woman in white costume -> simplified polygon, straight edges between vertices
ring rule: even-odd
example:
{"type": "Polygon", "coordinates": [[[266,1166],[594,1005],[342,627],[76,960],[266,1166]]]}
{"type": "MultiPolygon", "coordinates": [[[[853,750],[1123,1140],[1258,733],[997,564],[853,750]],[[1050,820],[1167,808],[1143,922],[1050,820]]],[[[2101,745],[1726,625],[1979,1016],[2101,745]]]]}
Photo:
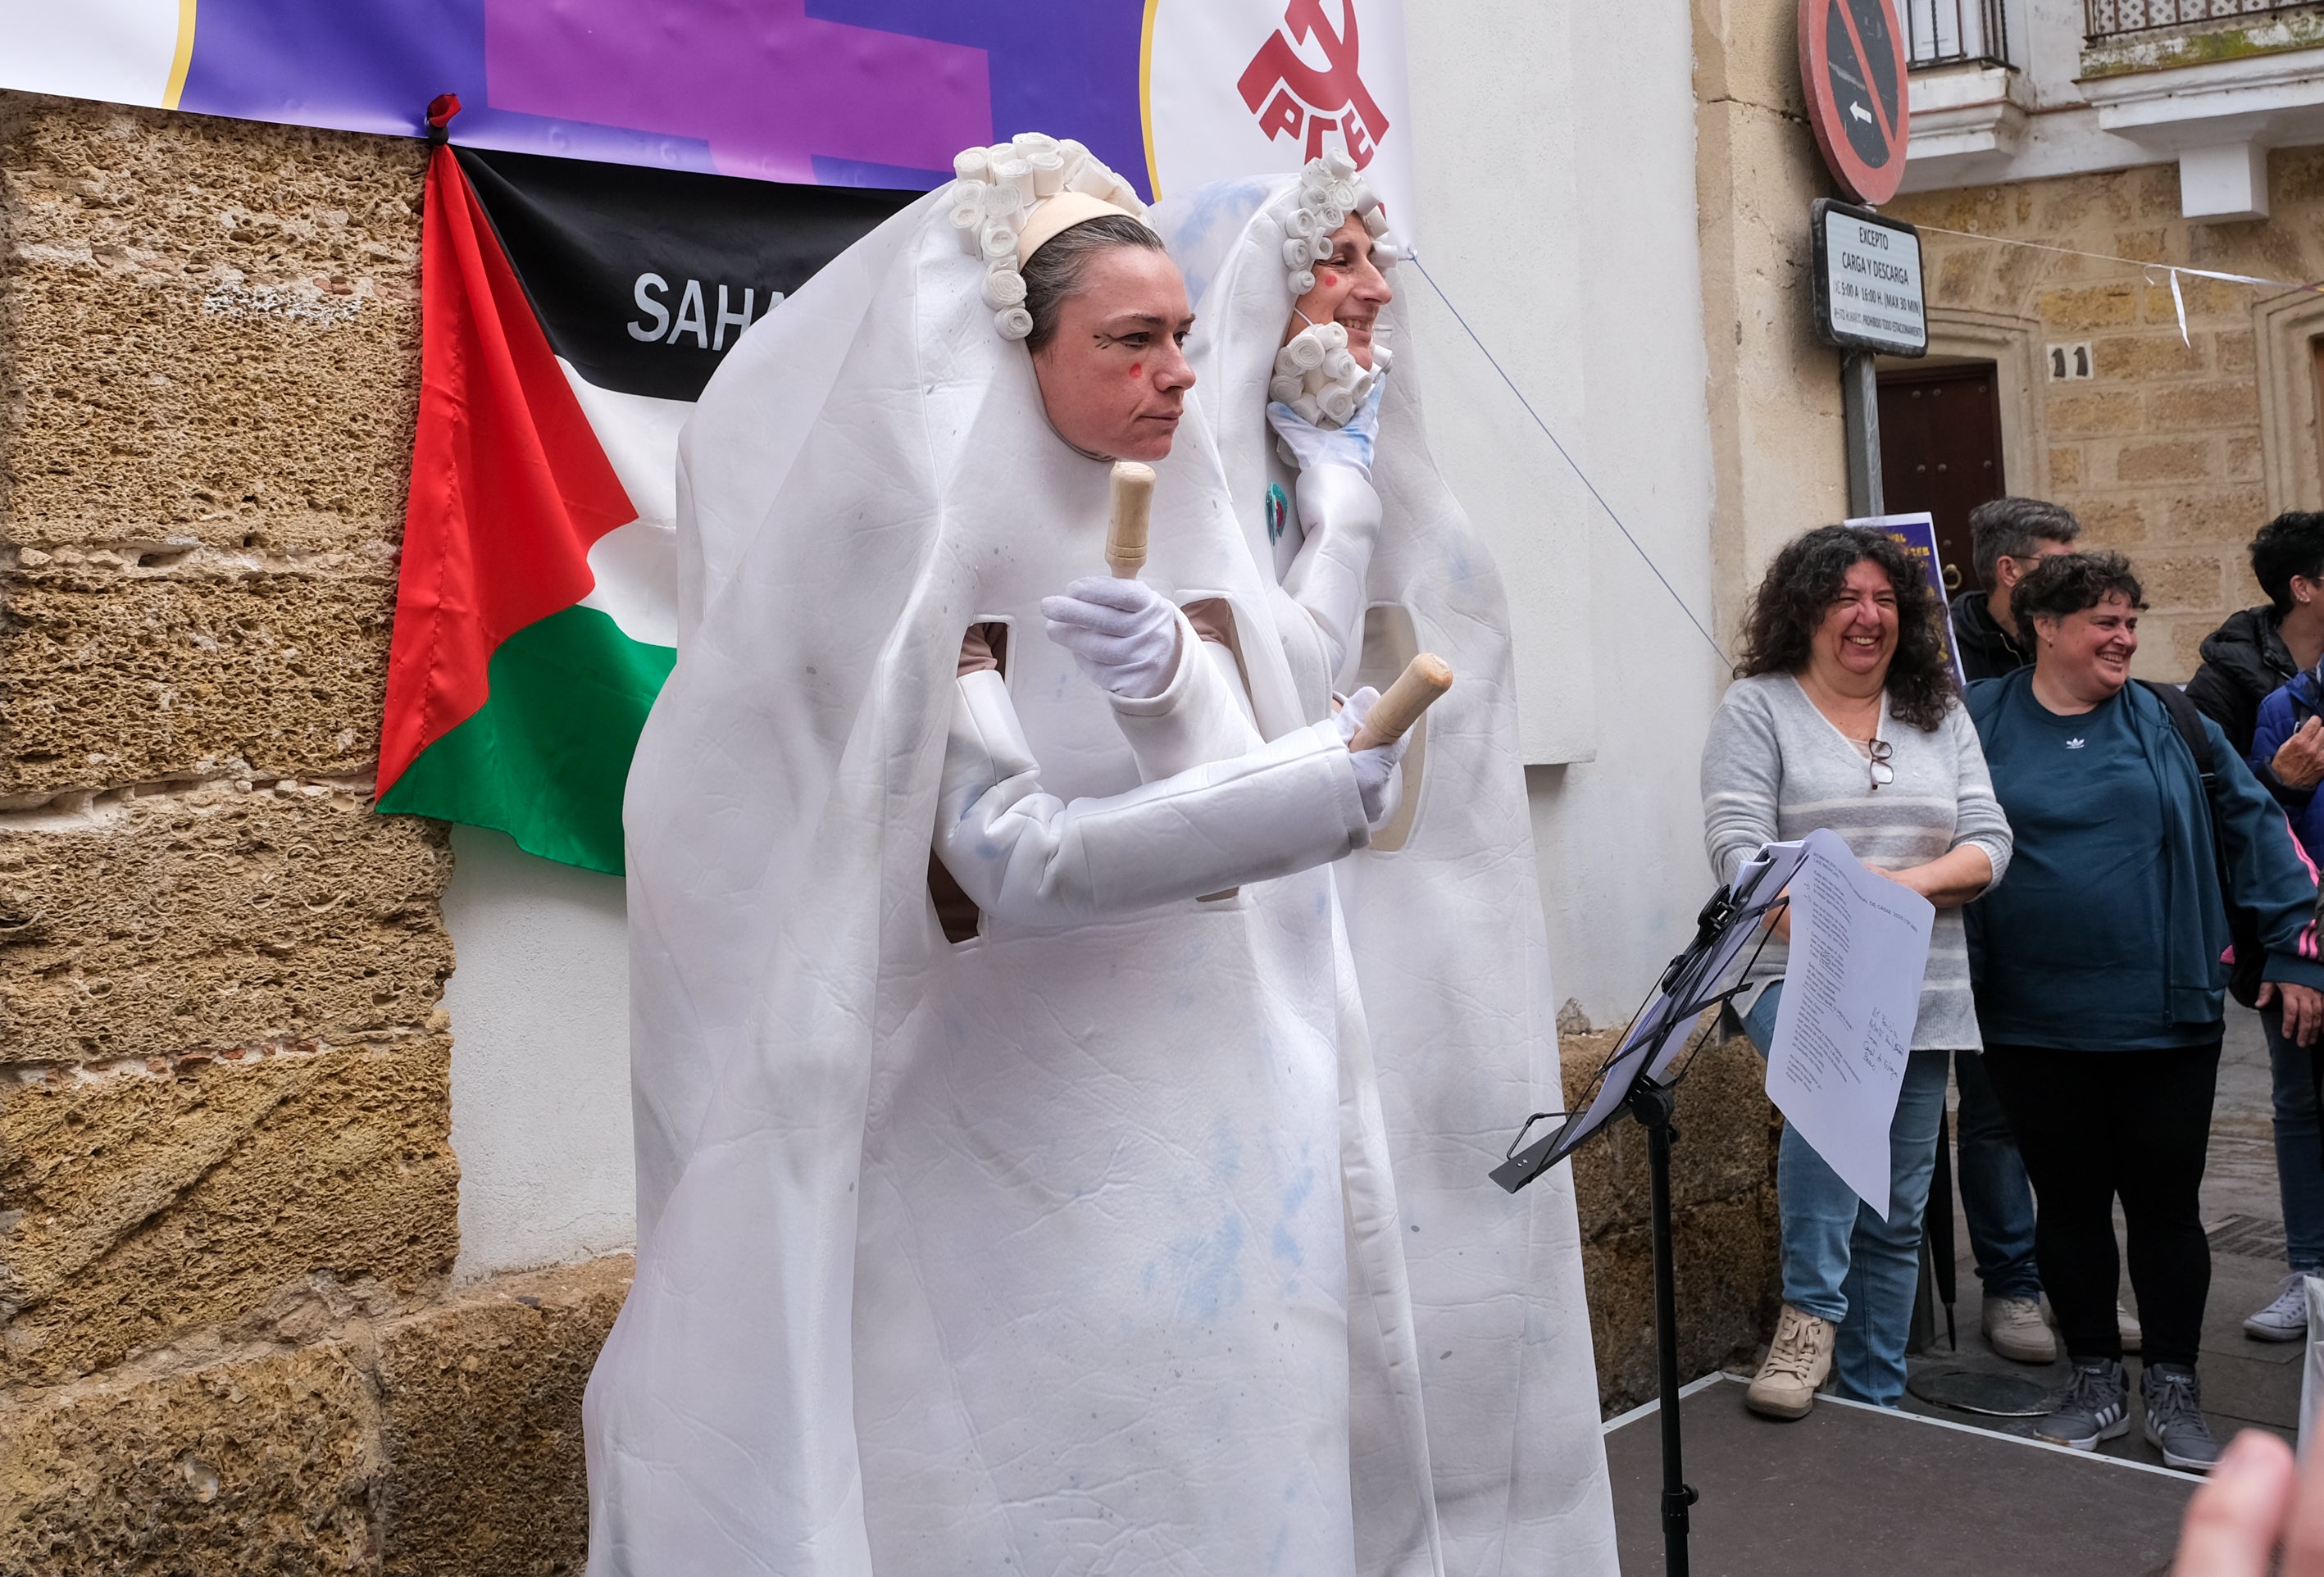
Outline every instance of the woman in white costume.
{"type": "Polygon", "coordinates": [[[1326,716],[1333,692],[1397,672],[1416,647],[1444,656],[1460,682],[1423,720],[1403,769],[1403,803],[1371,847],[1334,865],[1384,1108],[1416,1323],[1427,1443],[1448,1573],[1614,1571],[1614,1533],[1569,1167],[1511,1198],[1487,1179],[1526,1113],[1558,1102],[1560,1081],[1545,930],[1516,726],[1507,600],[1490,558],[1430,455],[1407,348],[1389,373],[1387,340],[1402,324],[1390,281],[1402,249],[1354,167],[1336,155],[1295,176],[1217,184],[1159,204],[1151,214],[1182,267],[1200,316],[1187,349],[1254,560],[1279,580],[1274,607],[1306,718],[1326,716]]]}
{"type": "Polygon", "coordinates": [[[1307,717],[1187,383],[1183,285],[1133,215],[1137,199],[1077,145],[1028,137],[962,156],[962,180],[883,224],[750,332],[707,389],[681,440],[681,655],[641,738],[628,797],[633,1056],[641,1188],[638,1277],[587,1393],[592,1577],[1172,1573],[1439,1572],[1397,1220],[1328,862],[1367,843],[1397,752],[1349,750],[1349,724],[1307,717]],[[1150,458],[1159,476],[1143,583],[1100,581],[1111,456],[1150,458]]]}

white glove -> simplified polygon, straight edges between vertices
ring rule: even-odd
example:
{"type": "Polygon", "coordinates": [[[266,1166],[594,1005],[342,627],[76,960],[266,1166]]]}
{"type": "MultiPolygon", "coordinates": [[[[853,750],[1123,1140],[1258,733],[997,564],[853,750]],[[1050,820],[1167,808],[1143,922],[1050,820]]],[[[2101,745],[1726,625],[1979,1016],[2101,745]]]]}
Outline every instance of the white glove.
{"type": "Polygon", "coordinates": [[[1269,403],[1266,410],[1270,425],[1292,451],[1301,470],[1307,471],[1323,466],[1340,466],[1353,469],[1369,480],[1378,430],[1379,408],[1387,379],[1383,376],[1374,380],[1369,393],[1346,423],[1335,429],[1319,428],[1301,418],[1289,405],[1277,401],[1269,403]]]}
{"type": "Polygon", "coordinates": [[[1048,638],[1069,651],[1084,675],[1111,694],[1140,701],[1158,696],[1171,684],[1178,659],[1178,611],[1174,604],[1139,580],[1092,575],[1071,583],[1064,595],[1046,597],[1041,604],[1048,638]]]}
{"type": "MultiPolygon", "coordinates": [[[[1410,738],[1408,732],[1388,744],[1354,752],[1351,758],[1368,825],[1377,829],[1393,816],[1400,804],[1401,785],[1399,765],[1410,738]]],[[[1333,717],[1343,741],[1351,742],[1381,694],[1368,685],[1347,697],[1333,717]]]]}

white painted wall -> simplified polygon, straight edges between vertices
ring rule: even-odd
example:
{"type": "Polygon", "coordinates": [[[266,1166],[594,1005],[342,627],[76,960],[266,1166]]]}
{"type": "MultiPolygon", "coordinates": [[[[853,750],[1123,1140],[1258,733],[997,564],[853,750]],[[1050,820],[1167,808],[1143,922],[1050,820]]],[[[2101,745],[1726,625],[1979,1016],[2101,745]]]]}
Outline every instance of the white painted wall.
{"type": "MultiPolygon", "coordinates": [[[[1709,622],[1711,466],[1694,198],[1691,16],[1685,0],[1647,0],[1618,7],[1476,0],[1457,7],[1408,0],[1410,69],[1426,266],[1692,606],[1709,622]]],[[[1433,438],[1456,493],[1493,541],[1509,585],[1545,761],[1527,773],[1557,988],[1602,1024],[1625,1015],[1686,935],[1707,889],[1695,769],[1721,665],[1414,270],[1404,278],[1433,438]]],[[[446,996],[454,1028],[454,1143],[462,1161],[462,1277],[608,1251],[630,1241],[632,1191],[621,883],[522,855],[503,835],[460,827],[447,913],[459,963],[446,996]]]]}
{"type": "MultiPolygon", "coordinates": [[[[1421,260],[1683,596],[1709,624],[1712,466],[1695,205],[1692,10],[1681,0],[1611,6],[1486,0],[1444,7],[1411,0],[1406,21],[1423,223],[1421,260]]],[[[1557,992],[1602,1024],[1625,1017],[1686,935],[1709,889],[1696,773],[1703,730],[1721,687],[1721,662],[1417,275],[1398,281],[1413,303],[1432,439],[1457,494],[1492,542],[1511,591],[1522,684],[1545,663],[1561,674],[1556,696],[1575,713],[1560,732],[1566,764],[1533,767],[1528,779],[1557,992]]]]}
{"type": "Polygon", "coordinates": [[[443,908],[456,951],[456,970],[444,997],[453,1028],[452,1143],[461,1165],[459,1281],[542,1264],[571,1262],[629,1247],[634,1239],[634,1183],[628,1061],[628,990],[622,881],[526,855],[503,833],[463,826],[454,828],[454,874],[443,908]]]}

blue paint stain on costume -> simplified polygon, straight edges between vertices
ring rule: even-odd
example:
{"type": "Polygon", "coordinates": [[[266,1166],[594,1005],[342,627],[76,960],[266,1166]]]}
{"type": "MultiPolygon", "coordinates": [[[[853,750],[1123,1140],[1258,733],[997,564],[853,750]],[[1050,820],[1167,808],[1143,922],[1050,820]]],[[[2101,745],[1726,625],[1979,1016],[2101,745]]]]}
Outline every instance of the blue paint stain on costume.
{"type": "Polygon", "coordinates": [[[1280,484],[1269,483],[1265,500],[1267,539],[1270,546],[1279,542],[1287,528],[1289,503],[1288,496],[1280,484]]]}

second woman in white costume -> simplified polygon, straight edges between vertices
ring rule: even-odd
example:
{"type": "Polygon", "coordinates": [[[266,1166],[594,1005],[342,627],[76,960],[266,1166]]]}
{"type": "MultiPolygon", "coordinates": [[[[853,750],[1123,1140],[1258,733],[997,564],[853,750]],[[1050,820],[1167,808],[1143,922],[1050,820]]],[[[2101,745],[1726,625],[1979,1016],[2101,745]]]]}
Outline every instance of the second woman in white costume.
{"type": "Polygon", "coordinates": [[[1402,803],[1367,849],[1333,866],[1384,1111],[1421,1359],[1427,1447],[1448,1573],[1614,1571],[1614,1533],[1570,1171],[1563,1168],[1517,1197],[1487,1178],[1526,1113],[1561,1102],[1554,1005],[1511,685],[1508,607],[1491,559],[1429,454],[1408,349],[1389,372],[1386,342],[1400,319],[1390,281],[1402,251],[1379,204],[1344,160],[1313,161],[1300,176],[1217,184],[1158,205],[1152,214],[1185,272],[1199,318],[1188,348],[1252,559],[1277,577],[1275,613],[1306,716],[1325,716],[1336,693],[1388,681],[1416,649],[1444,656],[1458,681],[1422,723],[1402,768],[1402,803]]]}

